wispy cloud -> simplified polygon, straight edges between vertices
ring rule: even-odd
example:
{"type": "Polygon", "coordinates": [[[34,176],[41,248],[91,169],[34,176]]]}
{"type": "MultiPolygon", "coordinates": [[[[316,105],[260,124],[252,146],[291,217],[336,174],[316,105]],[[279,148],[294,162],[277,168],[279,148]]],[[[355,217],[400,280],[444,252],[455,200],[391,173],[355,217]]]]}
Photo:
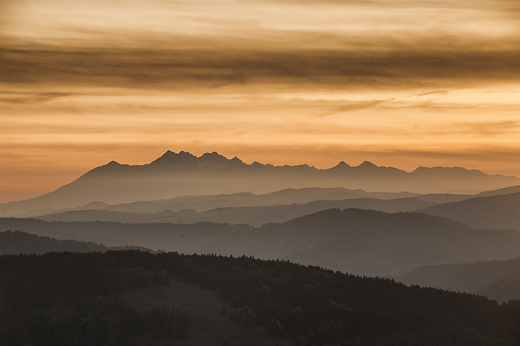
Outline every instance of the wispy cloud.
{"type": "Polygon", "coordinates": [[[432,92],[423,93],[415,95],[417,97],[421,97],[435,95],[445,95],[449,92],[447,91],[430,91],[432,92]]]}
{"type": "Polygon", "coordinates": [[[75,95],[74,93],[54,92],[32,93],[18,93],[4,92],[0,92],[0,102],[10,103],[17,104],[35,104],[39,103],[48,102],[60,98],[75,95]]]}
{"type": "MultiPolygon", "coordinates": [[[[435,49],[415,49],[411,47],[400,49],[376,50],[308,49],[271,50],[207,49],[150,49],[146,50],[132,49],[63,49],[47,47],[17,49],[3,48],[0,57],[0,80],[13,84],[28,83],[59,84],[83,86],[98,86],[158,88],[176,86],[195,86],[214,87],[242,84],[295,84],[320,85],[345,88],[357,88],[370,87],[410,89],[414,87],[463,86],[487,83],[515,81],[520,77],[520,49],[501,50],[435,49]]],[[[40,100],[45,100],[59,95],[48,94],[40,96],[40,100]]]]}
{"type": "Polygon", "coordinates": [[[462,124],[459,125],[463,132],[468,133],[472,133],[477,134],[484,137],[493,136],[501,136],[507,133],[516,133],[520,134],[520,121],[506,120],[501,121],[494,121],[474,122],[462,124]]]}

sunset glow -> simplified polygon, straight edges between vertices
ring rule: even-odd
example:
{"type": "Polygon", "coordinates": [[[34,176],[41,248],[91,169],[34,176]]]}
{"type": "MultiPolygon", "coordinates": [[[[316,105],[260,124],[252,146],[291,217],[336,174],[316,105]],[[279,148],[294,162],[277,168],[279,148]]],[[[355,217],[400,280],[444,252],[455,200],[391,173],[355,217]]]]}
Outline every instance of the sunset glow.
{"type": "Polygon", "coordinates": [[[0,0],[0,203],[34,197],[70,182],[89,170],[112,160],[130,164],[145,164],[167,151],[188,151],[196,155],[216,151],[229,158],[237,156],[247,163],[306,164],[329,169],[341,160],[356,166],[365,160],[410,171],[420,166],[461,166],[490,173],[520,175],[520,6],[517,0],[440,1],[384,0],[302,0],[128,1],[0,0]]]}

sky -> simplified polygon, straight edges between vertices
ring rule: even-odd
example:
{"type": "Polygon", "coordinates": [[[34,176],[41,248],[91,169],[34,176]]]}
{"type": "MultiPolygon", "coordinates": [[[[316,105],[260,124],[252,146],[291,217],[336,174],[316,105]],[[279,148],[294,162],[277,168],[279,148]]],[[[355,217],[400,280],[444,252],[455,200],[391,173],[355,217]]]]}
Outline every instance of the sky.
{"type": "Polygon", "coordinates": [[[229,158],[237,156],[247,163],[256,161],[278,165],[303,163],[327,169],[342,161],[355,166],[366,160],[381,166],[391,166],[410,171],[420,166],[461,166],[494,174],[520,175],[520,1],[514,0],[189,0],[0,0],[0,203],[42,195],[68,183],[93,168],[113,160],[129,164],[147,164],[168,150],[189,152],[198,156],[214,150],[229,158]]]}

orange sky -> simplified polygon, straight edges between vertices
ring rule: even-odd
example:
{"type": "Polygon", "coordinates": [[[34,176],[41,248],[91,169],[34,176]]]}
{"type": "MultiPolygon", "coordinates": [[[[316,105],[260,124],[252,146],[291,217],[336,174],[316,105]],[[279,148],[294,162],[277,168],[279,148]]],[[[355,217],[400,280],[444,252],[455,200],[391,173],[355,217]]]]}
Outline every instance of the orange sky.
{"type": "Polygon", "coordinates": [[[246,0],[178,0],[103,0],[0,0],[0,202],[28,198],[56,189],[94,167],[113,161],[135,164],[149,163],[167,150],[188,151],[196,155],[216,151],[228,157],[238,156],[247,163],[298,164],[305,163],[326,169],[343,160],[354,166],[366,160],[411,171],[419,166],[462,166],[487,172],[520,175],[520,3],[516,0],[457,0],[453,1],[387,0],[246,0]]]}

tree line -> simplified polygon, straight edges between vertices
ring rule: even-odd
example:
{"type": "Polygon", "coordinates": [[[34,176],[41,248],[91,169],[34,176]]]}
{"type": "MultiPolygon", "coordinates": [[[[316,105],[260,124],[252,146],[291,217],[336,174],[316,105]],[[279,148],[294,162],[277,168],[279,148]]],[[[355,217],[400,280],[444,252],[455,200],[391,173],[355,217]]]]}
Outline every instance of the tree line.
{"type": "Polygon", "coordinates": [[[281,260],[261,260],[250,257],[229,257],[213,255],[184,255],[173,252],[155,254],[139,251],[111,251],[104,253],[51,253],[43,255],[12,255],[0,256],[0,310],[1,316],[0,345],[31,345],[91,345],[129,344],[143,336],[154,338],[182,338],[190,328],[189,311],[169,311],[164,308],[140,311],[127,307],[117,296],[131,289],[168,284],[170,275],[220,292],[223,299],[228,300],[230,307],[225,313],[230,318],[248,326],[266,327],[273,336],[291,339],[298,345],[520,345],[520,300],[500,304],[484,297],[416,286],[409,287],[389,279],[356,276],[312,266],[304,266],[281,260]],[[69,307],[70,313],[61,318],[47,312],[58,306],[69,307]]]}

